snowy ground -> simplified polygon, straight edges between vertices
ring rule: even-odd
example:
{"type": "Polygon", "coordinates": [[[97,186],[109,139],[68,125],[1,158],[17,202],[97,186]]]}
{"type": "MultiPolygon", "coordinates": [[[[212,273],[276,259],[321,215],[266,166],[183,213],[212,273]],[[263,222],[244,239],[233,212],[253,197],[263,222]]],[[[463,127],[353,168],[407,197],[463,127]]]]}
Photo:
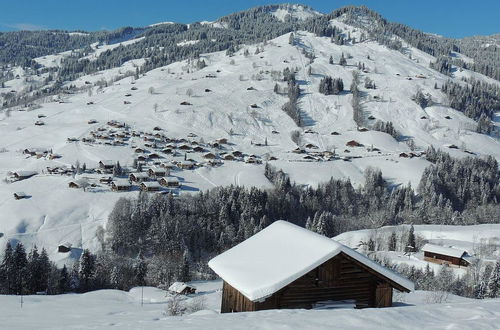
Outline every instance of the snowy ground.
{"type": "Polygon", "coordinates": [[[195,300],[203,299],[205,308],[191,315],[177,316],[169,316],[165,314],[167,298],[164,291],[148,287],[144,287],[144,303],[141,307],[141,288],[135,288],[128,292],[113,290],[103,290],[82,294],[68,294],[57,296],[24,296],[22,309],[19,296],[0,296],[0,328],[21,330],[26,329],[148,329],[156,328],[167,329],[330,329],[334,326],[339,329],[497,329],[500,321],[500,300],[472,300],[451,295],[446,302],[439,304],[428,303],[432,293],[421,291],[397,296],[395,307],[383,309],[287,310],[274,310],[250,313],[220,314],[221,281],[209,281],[207,282],[193,282],[199,293],[186,299],[187,304],[195,300]]]}

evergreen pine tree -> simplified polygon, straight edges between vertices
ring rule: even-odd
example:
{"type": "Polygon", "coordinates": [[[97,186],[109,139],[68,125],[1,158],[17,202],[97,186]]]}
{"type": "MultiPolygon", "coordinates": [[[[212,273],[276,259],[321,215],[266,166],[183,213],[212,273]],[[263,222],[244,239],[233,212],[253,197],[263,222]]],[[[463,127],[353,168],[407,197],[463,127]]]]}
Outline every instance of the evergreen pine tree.
{"type": "Polygon", "coordinates": [[[394,232],[392,232],[389,238],[388,249],[390,251],[396,251],[397,241],[396,233],[394,232]]]}
{"type": "Polygon", "coordinates": [[[495,298],[500,297],[500,258],[498,258],[491,272],[487,285],[486,293],[487,297],[491,298],[495,298]]]}
{"type": "Polygon", "coordinates": [[[57,292],[61,294],[61,293],[65,293],[69,291],[70,289],[70,279],[66,265],[63,265],[63,267],[59,272],[59,277],[57,285],[57,292]]]}
{"type": "Polygon", "coordinates": [[[89,291],[93,289],[93,283],[95,272],[95,257],[89,250],[85,249],[80,259],[79,277],[80,279],[80,290],[84,292],[89,291]]]}
{"type": "Polygon", "coordinates": [[[406,246],[406,251],[411,252],[415,252],[416,250],[416,242],[415,238],[414,229],[413,225],[411,225],[406,246]]]}

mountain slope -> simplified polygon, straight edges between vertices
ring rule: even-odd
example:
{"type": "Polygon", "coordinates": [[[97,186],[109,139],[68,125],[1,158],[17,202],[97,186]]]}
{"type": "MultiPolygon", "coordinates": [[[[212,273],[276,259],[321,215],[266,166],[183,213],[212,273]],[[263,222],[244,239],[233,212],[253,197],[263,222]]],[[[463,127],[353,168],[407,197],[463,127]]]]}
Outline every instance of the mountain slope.
{"type": "MultiPolygon", "coordinates": [[[[69,81],[60,82],[61,86],[72,88],[54,98],[47,98],[36,107],[16,107],[0,115],[2,134],[0,138],[0,175],[7,178],[11,171],[36,170],[39,174],[27,180],[0,183],[0,247],[9,239],[46,247],[54,260],[63,263],[77,255],[57,254],[57,246],[68,241],[76,248],[97,250],[101,244],[95,232],[105,224],[113,205],[119,198],[137,196],[138,186],[131,192],[116,193],[99,181],[103,175],[91,171],[75,176],[48,174],[46,167],[86,165],[88,169],[96,169],[100,160],[111,160],[132,171],[137,147],[161,154],[160,161],[166,163],[190,158],[203,165],[193,170],[176,169],[172,172],[183,184],[178,193],[187,194],[221,185],[272,186],[264,175],[264,165],[226,160],[215,166],[209,165],[201,152],[178,151],[177,155],[160,153],[167,143],[157,140],[157,149],[144,140],[146,131],[154,134],[153,128],[158,125],[165,137],[195,141],[220,159],[227,153],[239,151],[262,162],[268,161],[290,174],[291,179],[299,184],[315,186],[331,177],[349,179],[357,186],[363,184],[363,171],[369,167],[379,167],[390,184],[417,186],[424,168],[431,164],[420,153],[428,147],[444,148],[455,157],[492,155],[500,160],[500,143],[494,137],[475,132],[477,124],[461,112],[449,107],[446,97],[438,88],[449,80],[465,85],[460,78],[470,77],[493,84],[500,84],[492,79],[466,69],[448,76],[428,67],[436,58],[405,43],[406,54],[367,38],[359,43],[369,31],[347,24],[346,18],[340,15],[327,21],[344,39],[356,38],[357,42],[348,41],[343,45],[332,44],[330,36],[321,37],[303,30],[294,31],[292,46],[289,32],[263,43],[248,44],[227,53],[223,41],[200,35],[195,39],[173,38],[177,42],[196,42],[177,45],[176,49],[193,48],[203,43],[212,43],[222,51],[201,54],[198,58],[179,61],[144,72],[143,65],[154,61],[161,49],[150,49],[151,57],[128,60],[118,67],[90,73],[69,81]],[[273,91],[275,85],[285,89],[282,73],[287,67],[294,71],[301,91],[298,104],[305,127],[298,127],[282,109],[287,96],[273,91]],[[352,94],[348,91],[354,70],[360,72],[360,88],[365,126],[373,129],[376,122],[392,122],[400,138],[376,130],[360,131],[353,119],[352,94]],[[100,128],[111,135],[122,131],[105,124],[112,120],[125,123],[134,131],[143,133],[124,141],[124,145],[112,145],[117,138],[83,142],[100,128]],[[320,81],[327,76],[342,78],[346,90],[338,95],[319,94],[320,81]],[[39,158],[21,153],[25,148],[46,148],[63,157],[57,159],[39,158]],[[423,108],[411,99],[419,91],[430,96],[435,104],[423,108]],[[97,186],[77,190],[68,188],[69,182],[83,179],[97,186]],[[207,144],[222,137],[230,142],[221,149],[207,144]],[[21,190],[32,198],[14,201],[12,194],[21,190]],[[367,78],[375,83],[376,89],[365,88],[364,83],[367,78]],[[307,154],[292,153],[296,147],[306,148],[307,154]],[[346,146],[353,139],[363,146],[346,146]],[[348,65],[338,65],[343,55],[348,65]],[[34,126],[36,120],[42,120],[46,125],[34,126]],[[358,70],[358,64],[364,64],[364,70],[358,70]],[[415,141],[411,149],[408,140],[415,141]],[[417,157],[407,157],[412,151],[417,157]],[[332,154],[318,154],[326,150],[332,154]],[[97,123],[87,124],[93,118],[97,123]]],[[[153,28],[140,39],[133,39],[121,45],[93,47],[88,57],[76,61],[100,63],[97,59],[119,50],[142,46],[160,29],[182,29],[178,24],[165,24],[153,28]]],[[[27,88],[24,79],[11,79],[2,91],[27,88]]],[[[209,29],[233,29],[238,20],[229,16],[218,21],[227,23],[227,27],[214,27],[209,29]]],[[[275,24],[282,24],[271,16],[264,16],[275,24]]],[[[37,76],[21,72],[22,78],[37,76]]],[[[144,167],[153,165],[151,160],[144,167]]],[[[53,65],[42,61],[41,65],[53,65]]]]}

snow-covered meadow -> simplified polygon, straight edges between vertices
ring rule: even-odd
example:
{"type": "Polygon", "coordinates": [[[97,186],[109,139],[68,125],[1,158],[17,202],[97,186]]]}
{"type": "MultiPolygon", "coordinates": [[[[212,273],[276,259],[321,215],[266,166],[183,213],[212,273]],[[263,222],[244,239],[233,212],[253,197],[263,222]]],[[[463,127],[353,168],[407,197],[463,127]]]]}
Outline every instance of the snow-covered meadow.
{"type": "Polygon", "coordinates": [[[245,313],[219,314],[222,282],[218,281],[193,282],[198,289],[197,294],[185,298],[186,306],[194,304],[202,310],[181,316],[168,316],[167,312],[168,300],[165,291],[149,287],[132,289],[128,292],[113,290],[103,290],[82,294],[68,294],[56,296],[24,296],[21,308],[21,298],[17,296],[0,296],[0,329],[118,329],[129,330],[158,328],[165,329],[329,329],[333,326],[338,329],[493,329],[498,329],[500,318],[499,299],[474,300],[450,295],[447,301],[440,304],[429,303],[430,292],[419,291],[395,297],[395,307],[380,309],[373,308],[367,309],[295,310],[273,310],[245,313]]]}

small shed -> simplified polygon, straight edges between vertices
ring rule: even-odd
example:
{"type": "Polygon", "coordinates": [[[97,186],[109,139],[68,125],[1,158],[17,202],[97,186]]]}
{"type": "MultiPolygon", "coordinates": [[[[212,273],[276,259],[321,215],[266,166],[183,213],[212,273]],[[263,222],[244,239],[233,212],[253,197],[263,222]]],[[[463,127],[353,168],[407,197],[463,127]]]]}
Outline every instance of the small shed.
{"type": "Polygon", "coordinates": [[[13,194],[15,199],[18,200],[28,198],[28,195],[26,193],[22,192],[16,192],[13,194]]]}
{"type": "Polygon", "coordinates": [[[240,151],[236,150],[232,152],[232,155],[236,157],[242,157],[243,155],[244,154],[240,151]]]}
{"type": "Polygon", "coordinates": [[[424,260],[431,262],[442,264],[461,266],[468,267],[469,263],[468,257],[469,259],[470,257],[466,251],[462,249],[457,249],[450,247],[446,247],[432,244],[428,243],[423,246],[421,250],[424,252],[424,260]]]}
{"type": "Polygon", "coordinates": [[[209,261],[208,266],[223,279],[223,285],[221,313],[253,311],[272,309],[297,308],[311,309],[317,302],[353,300],[358,308],[369,307],[392,307],[393,288],[407,293],[414,289],[414,283],[397,274],[359,253],[331,239],[285,221],[277,221],[253,236],[209,261]]]}
{"type": "Polygon", "coordinates": [[[353,147],[361,147],[364,145],[354,140],[350,140],[352,141],[348,141],[346,144],[346,146],[353,147]]]}
{"type": "Polygon", "coordinates": [[[208,159],[215,159],[216,157],[216,155],[210,152],[206,153],[203,156],[203,158],[208,159]]]}
{"type": "Polygon", "coordinates": [[[228,161],[232,161],[236,159],[235,158],[232,154],[225,154],[224,156],[223,154],[223,159],[228,161]]]}
{"type": "Polygon", "coordinates": [[[174,282],[168,289],[168,291],[174,294],[183,294],[181,295],[193,294],[196,292],[196,288],[192,286],[190,286],[183,282],[174,282]]]}
{"type": "Polygon", "coordinates": [[[198,152],[204,152],[205,150],[203,147],[198,145],[199,146],[195,146],[193,149],[193,151],[198,152]]]}
{"type": "Polygon", "coordinates": [[[66,253],[71,251],[72,245],[69,243],[66,243],[58,245],[58,252],[61,253],[66,253]]]}
{"type": "Polygon", "coordinates": [[[71,188],[79,189],[81,186],[79,182],[77,181],[72,181],[68,183],[68,187],[71,188]]]}

